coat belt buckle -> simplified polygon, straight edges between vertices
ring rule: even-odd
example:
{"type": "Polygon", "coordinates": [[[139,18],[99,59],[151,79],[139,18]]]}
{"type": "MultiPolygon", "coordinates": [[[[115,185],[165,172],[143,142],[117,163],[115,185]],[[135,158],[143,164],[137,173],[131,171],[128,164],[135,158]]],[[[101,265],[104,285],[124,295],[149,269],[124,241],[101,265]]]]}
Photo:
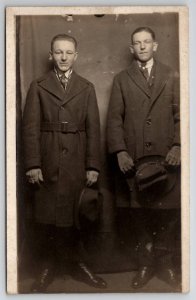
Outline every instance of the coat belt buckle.
{"type": "Polygon", "coordinates": [[[66,121],[64,122],[59,123],[61,124],[61,132],[67,132],[68,130],[68,122],[66,121]]]}

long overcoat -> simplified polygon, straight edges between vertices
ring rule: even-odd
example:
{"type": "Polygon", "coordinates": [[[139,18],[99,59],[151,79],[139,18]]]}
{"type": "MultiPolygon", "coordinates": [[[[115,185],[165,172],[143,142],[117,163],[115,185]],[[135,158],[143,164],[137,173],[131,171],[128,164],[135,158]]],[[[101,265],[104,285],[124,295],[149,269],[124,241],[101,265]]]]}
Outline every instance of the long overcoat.
{"type": "MultiPolygon", "coordinates": [[[[113,85],[109,107],[108,117],[107,132],[108,148],[110,153],[116,153],[123,150],[127,151],[134,161],[146,156],[159,155],[165,157],[173,145],[180,145],[180,126],[179,103],[178,78],[178,74],[173,72],[171,68],[157,61],[155,64],[154,77],[152,88],[149,87],[146,80],[140,70],[135,59],[129,68],[116,75],[113,85]]],[[[179,206],[179,189],[172,194],[170,192],[166,199],[151,203],[151,207],[171,208],[179,206]]],[[[132,194],[132,205],[138,207],[137,194],[134,190],[132,194]]]]}
{"type": "Polygon", "coordinates": [[[84,187],[86,178],[86,169],[100,170],[100,132],[99,115],[96,96],[93,84],[80,76],[73,71],[71,78],[65,91],[58,80],[54,71],[51,71],[37,80],[33,81],[28,92],[26,102],[23,119],[24,159],[26,171],[35,168],[41,168],[44,180],[43,184],[35,189],[34,205],[35,209],[35,218],[37,222],[52,224],[59,226],[68,227],[74,225],[76,203],[79,198],[80,191],[84,187]]]}

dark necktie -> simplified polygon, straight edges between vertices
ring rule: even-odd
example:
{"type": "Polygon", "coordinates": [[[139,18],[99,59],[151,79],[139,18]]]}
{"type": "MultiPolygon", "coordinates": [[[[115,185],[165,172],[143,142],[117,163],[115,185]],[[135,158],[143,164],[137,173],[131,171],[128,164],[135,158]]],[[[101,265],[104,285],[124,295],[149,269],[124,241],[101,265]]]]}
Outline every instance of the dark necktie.
{"type": "Polygon", "coordinates": [[[64,89],[66,90],[68,82],[68,79],[65,75],[64,73],[60,78],[60,81],[64,89]]]}
{"type": "Polygon", "coordinates": [[[146,62],[141,62],[141,66],[140,69],[143,75],[147,81],[149,80],[149,76],[148,69],[146,67],[146,62]]]}

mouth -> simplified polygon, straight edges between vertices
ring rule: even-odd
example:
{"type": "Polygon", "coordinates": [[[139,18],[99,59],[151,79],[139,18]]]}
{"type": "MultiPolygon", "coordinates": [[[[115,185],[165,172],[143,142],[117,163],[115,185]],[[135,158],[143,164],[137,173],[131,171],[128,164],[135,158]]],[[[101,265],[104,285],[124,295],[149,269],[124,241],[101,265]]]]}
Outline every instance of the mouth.
{"type": "Polygon", "coordinates": [[[141,52],[139,53],[140,55],[144,54],[148,54],[148,52],[141,52]]]}

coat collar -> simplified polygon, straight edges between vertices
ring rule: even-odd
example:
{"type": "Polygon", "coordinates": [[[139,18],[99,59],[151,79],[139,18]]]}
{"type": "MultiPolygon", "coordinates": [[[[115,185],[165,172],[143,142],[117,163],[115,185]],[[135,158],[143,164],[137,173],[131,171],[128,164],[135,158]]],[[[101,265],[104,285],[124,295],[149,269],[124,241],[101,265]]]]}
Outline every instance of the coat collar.
{"type": "Polygon", "coordinates": [[[63,89],[54,71],[50,71],[42,80],[38,81],[38,84],[44,89],[56,97],[55,102],[59,105],[65,104],[65,103],[69,102],[72,98],[78,94],[84,89],[87,87],[87,83],[83,80],[81,80],[79,76],[73,71],[70,79],[68,83],[66,91],[63,89]]]}
{"type": "Polygon", "coordinates": [[[147,84],[147,82],[139,69],[139,68],[138,64],[136,60],[133,60],[132,64],[131,65],[127,70],[128,73],[131,78],[140,89],[150,98],[151,94],[147,84]]]}
{"type": "Polygon", "coordinates": [[[139,69],[139,67],[136,61],[137,60],[134,60],[131,65],[127,70],[127,71],[129,75],[139,88],[150,98],[151,98],[151,103],[155,103],[154,102],[160,94],[166,83],[168,78],[168,70],[164,65],[157,61],[154,62],[156,65],[154,84],[152,88],[152,93],[150,90],[144,77],[141,73],[139,69]]]}

